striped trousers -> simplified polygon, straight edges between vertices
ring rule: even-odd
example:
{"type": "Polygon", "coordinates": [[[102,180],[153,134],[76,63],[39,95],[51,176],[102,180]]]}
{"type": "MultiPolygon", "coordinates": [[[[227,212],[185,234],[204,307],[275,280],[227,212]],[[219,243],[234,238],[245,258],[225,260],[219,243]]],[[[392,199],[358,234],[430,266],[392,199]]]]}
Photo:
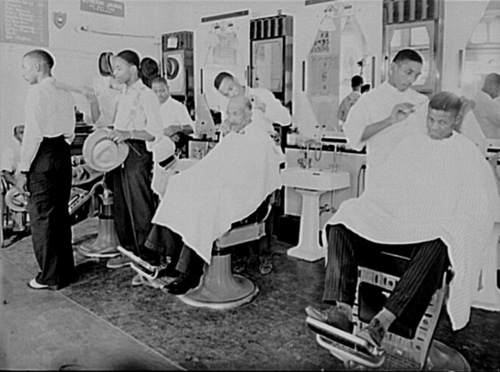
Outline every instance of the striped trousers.
{"type": "Polygon", "coordinates": [[[328,259],[323,297],[323,303],[332,304],[338,301],[353,305],[355,300],[355,294],[358,276],[358,264],[375,263],[385,259],[381,255],[381,250],[395,252],[399,249],[406,251],[411,250],[411,259],[407,268],[385,303],[384,307],[393,313],[404,324],[408,325],[418,323],[423,315],[435,291],[441,286],[443,276],[450,264],[446,245],[439,239],[426,242],[404,245],[394,245],[374,243],[356,234],[342,225],[330,225],[327,230],[328,240],[328,259]]]}

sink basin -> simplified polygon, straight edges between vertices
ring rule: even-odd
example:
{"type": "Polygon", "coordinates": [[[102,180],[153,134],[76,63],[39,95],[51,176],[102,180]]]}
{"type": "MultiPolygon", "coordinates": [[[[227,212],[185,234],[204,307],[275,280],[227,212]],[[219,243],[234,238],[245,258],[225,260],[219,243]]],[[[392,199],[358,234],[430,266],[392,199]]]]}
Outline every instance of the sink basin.
{"type": "Polygon", "coordinates": [[[295,167],[283,169],[281,175],[285,186],[302,189],[322,191],[330,191],[349,187],[350,183],[350,176],[348,172],[335,172],[328,170],[323,170],[315,168],[311,168],[307,169],[295,167]]]}

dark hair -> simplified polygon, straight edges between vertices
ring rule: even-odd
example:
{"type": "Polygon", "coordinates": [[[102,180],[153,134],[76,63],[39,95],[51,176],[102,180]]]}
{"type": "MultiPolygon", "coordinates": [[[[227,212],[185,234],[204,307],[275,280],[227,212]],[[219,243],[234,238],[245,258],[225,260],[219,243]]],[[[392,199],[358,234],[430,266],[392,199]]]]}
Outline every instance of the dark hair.
{"type": "Polygon", "coordinates": [[[363,77],[359,75],[356,75],[351,78],[351,87],[354,88],[362,86],[364,82],[363,77]]]}
{"type": "Polygon", "coordinates": [[[429,108],[431,109],[448,112],[454,112],[456,116],[461,110],[462,103],[462,99],[455,94],[447,91],[443,91],[433,95],[429,102],[429,108]]]}
{"type": "Polygon", "coordinates": [[[361,93],[364,93],[370,91],[371,87],[371,84],[368,83],[361,86],[361,93]]]}
{"type": "Polygon", "coordinates": [[[228,78],[234,80],[234,76],[227,72],[222,72],[218,74],[214,80],[214,87],[218,90],[223,81],[228,78]]]}
{"type": "Polygon", "coordinates": [[[54,59],[49,52],[40,49],[36,49],[28,52],[24,55],[24,59],[26,57],[30,57],[38,59],[40,61],[47,66],[50,71],[53,67],[55,63],[54,59]]]}
{"type": "Polygon", "coordinates": [[[151,85],[155,83],[161,83],[168,87],[168,85],[167,81],[164,77],[158,76],[157,76],[151,80],[151,85]]]}
{"type": "Polygon", "coordinates": [[[398,63],[403,62],[409,60],[409,61],[413,61],[418,63],[423,64],[423,60],[420,54],[417,52],[411,49],[403,49],[396,54],[393,60],[394,63],[398,63]]]}
{"type": "Polygon", "coordinates": [[[140,71],[140,58],[138,54],[134,51],[130,50],[125,50],[120,52],[115,56],[124,60],[131,65],[136,66],[139,73],[140,71]]]}

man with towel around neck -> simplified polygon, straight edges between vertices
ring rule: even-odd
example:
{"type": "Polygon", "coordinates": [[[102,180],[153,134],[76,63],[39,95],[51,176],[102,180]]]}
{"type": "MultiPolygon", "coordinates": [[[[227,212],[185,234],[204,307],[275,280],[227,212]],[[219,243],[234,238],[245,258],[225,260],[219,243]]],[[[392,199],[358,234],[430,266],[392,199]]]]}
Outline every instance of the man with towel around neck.
{"type": "Polygon", "coordinates": [[[476,146],[458,131],[461,123],[462,100],[450,92],[441,92],[432,97],[428,106],[427,135],[417,134],[404,138],[386,157],[373,174],[369,185],[360,197],[345,201],[334,216],[327,222],[324,232],[328,239],[328,251],[323,303],[331,306],[327,310],[321,311],[310,306],[305,309],[308,315],[351,333],[353,329],[352,312],[357,281],[357,262],[362,259],[375,260],[381,248],[395,252],[400,248],[413,246],[413,254],[409,266],[387,300],[383,308],[357,335],[377,348],[381,347],[383,338],[395,318],[410,327],[419,322],[449,265],[453,272],[447,306],[453,330],[462,329],[469,321],[471,304],[478,289],[480,270],[485,261],[485,249],[492,238],[494,221],[500,210],[500,202],[493,173],[486,160],[476,146]]]}
{"type": "Polygon", "coordinates": [[[266,198],[271,193],[282,186],[279,167],[285,160],[284,154],[256,118],[252,114],[252,103],[249,97],[237,96],[228,101],[227,116],[230,132],[224,136],[218,145],[195,165],[171,177],[160,205],[153,218],[153,223],[166,227],[171,236],[170,245],[166,250],[181,256],[175,263],[175,268],[180,274],[177,279],[166,286],[168,292],[177,295],[185,293],[199,283],[203,261],[210,265],[212,247],[215,240],[229,230],[232,224],[252,214],[266,198]]]}

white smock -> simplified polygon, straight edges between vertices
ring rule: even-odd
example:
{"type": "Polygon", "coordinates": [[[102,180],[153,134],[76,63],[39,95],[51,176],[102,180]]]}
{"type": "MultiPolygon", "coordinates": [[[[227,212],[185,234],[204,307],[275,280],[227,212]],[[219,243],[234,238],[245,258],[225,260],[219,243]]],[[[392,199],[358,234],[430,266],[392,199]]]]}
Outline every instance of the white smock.
{"type": "Polygon", "coordinates": [[[379,243],[394,244],[406,244],[429,241],[439,238],[446,244],[454,275],[450,285],[450,292],[447,307],[454,330],[463,328],[469,320],[471,304],[478,290],[479,273],[485,262],[487,243],[492,238],[494,221],[500,212],[500,202],[492,169],[473,143],[459,133],[453,133],[452,137],[436,141],[425,135],[416,135],[405,139],[397,146],[374,176],[370,185],[360,197],[343,202],[336,214],[326,224],[343,224],[349,229],[368,240],[379,243]]]}
{"type": "Polygon", "coordinates": [[[351,109],[343,128],[350,147],[359,151],[366,145],[367,156],[366,187],[369,186],[371,176],[392,150],[406,136],[419,133],[426,134],[426,128],[427,106],[428,98],[410,88],[402,92],[387,82],[385,82],[373,90],[361,96],[357,102],[351,109]],[[411,103],[415,106],[415,112],[411,114],[404,120],[388,127],[373,136],[366,141],[361,141],[361,137],[366,127],[389,117],[395,105],[406,102],[411,103]]]}
{"type": "Polygon", "coordinates": [[[210,265],[213,242],[231,228],[231,224],[251,215],[271,192],[283,186],[278,166],[285,160],[284,154],[271,138],[259,125],[252,123],[240,133],[232,132],[226,135],[216,147],[201,160],[190,168],[170,177],[166,191],[154,216],[152,222],[169,228],[180,235],[186,245],[194,250],[206,262],[210,265]]]}

